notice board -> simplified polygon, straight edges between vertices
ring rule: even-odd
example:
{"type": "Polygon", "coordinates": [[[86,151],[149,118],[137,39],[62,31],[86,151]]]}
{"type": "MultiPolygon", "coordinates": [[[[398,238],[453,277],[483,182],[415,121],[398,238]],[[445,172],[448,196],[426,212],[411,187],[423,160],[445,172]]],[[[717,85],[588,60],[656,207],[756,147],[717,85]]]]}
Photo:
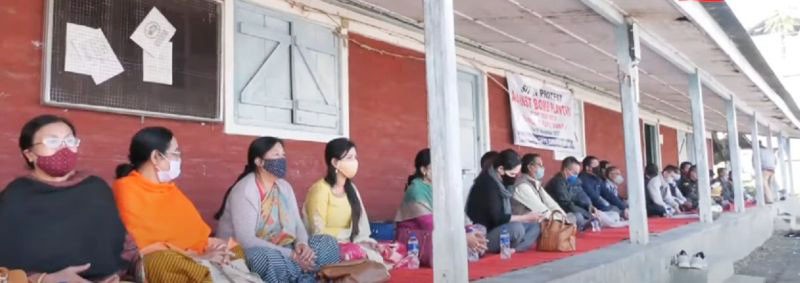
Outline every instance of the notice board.
{"type": "Polygon", "coordinates": [[[213,121],[221,120],[222,67],[221,42],[221,1],[211,0],[47,0],[43,73],[43,100],[46,105],[80,108],[137,115],[213,121]]]}

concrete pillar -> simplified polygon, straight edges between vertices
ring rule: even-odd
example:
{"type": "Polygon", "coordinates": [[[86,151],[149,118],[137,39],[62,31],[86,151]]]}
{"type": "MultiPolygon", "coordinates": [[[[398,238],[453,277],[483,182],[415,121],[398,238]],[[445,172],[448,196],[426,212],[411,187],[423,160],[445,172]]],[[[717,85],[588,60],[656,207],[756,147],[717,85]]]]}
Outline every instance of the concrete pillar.
{"type": "Polygon", "coordinates": [[[705,127],[702,86],[698,70],[693,73],[689,74],[689,92],[691,101],[693,136],[698,179],[699,210],[700,222],[712,223],[710,188],[709,163],[707,149],[708,151],[705,127]]]}
{"type": "Polygon", "coordinates": [[[757,118],[757,113],[753,113],[753,126],[751,135],[754,165],[755,178],[756,194],[756,200],[759,206],[765,206],[765,200],[763,184],[763,176],[761,168],[761,161],[759,141],[758,139],[759,135],[759,124],[757,118]]]}
{"type": "Polygon", "coordinates": [[[745,211],[744,190],[742,179],[742,168],[739,141],[738,136],[739,136],[735,101],[731,99],[727,101],[727,124],[728,132],[729,152],[731,164],[731,171],[735,200],[734,198],[735,212],[742,213],[745,211]]]}
{"type": "Polygon", "coordinates": [[[778,141],[777,150],[778,148],[777,157],[777,166],[779,166],[780,173],[781,177],[781,189],[784,190],[788,195],[789,191],[789,177],[790,173],[788,170],[786,159],[787,156],[785,150],[786,149],[785,144],[785,138],[781,132],[778,132],[778,141]]]}
{"type": "Polygon", "coordinates": [[[434,282],[468,282],[467,252],[464,225],[465,213],[462,193],[462,183],[460,155],[459,111],[457,87],[457,73],[455,45],[453,4],[452,0],[424,0],[426,71],[428,98],[429,132],[431,146],[434,211],[433,251],[434,257],[434,282]]]}
{"type": "Polygon", "coordinates": [[[639,73],[638,69],[639,55],[638,33],[636,25],[627,19],[624,23],[617,25],[615,37],[617,50],[618,74],[620,81],[620,91],[623,120],[626,164],[629,211],[629,231],[631,242],[638,244],[647,244],[649,240],[645,202],[644,175],[640,127],[639,120],[639,73]]]}
{"type": "Polygon", "coordinates": [[[786,141],[785,148],[786,146],[787,165],[789,181],[789,187],[788,192],[789,190],[790,194],[794,196],[797,195],[797,191],[795,188],[794,178],[795,172],[793,169],[793,163],[791,151],[791,138],[787,138],[786,141]]]}
{"type": "MultiPolygon", "coordinates": [[[[776,161],[774,142],[773,144],[773,134],[771,126],[769,123],[766,127],[766,134],[767,140],[766,149],[770,156],[776,161]]],[[[768,182],[769,186],[771,189],[770,193],[765,190],[765,198],[768,198],[775,202],[776,198],[776,194],[777,194],[775,186],[775,173],[779,171],[773,170],[772,175],[772,182],[768,182]],[[766,195],[767,193],[770,195],[766,195]]],[[[764,160],[762,160],[763,165],[764,160]]],[[[773,168],[774,170],[778,168],[773,168]]],[[[777,161],[776,164],[777,166],[777,161]]]]}

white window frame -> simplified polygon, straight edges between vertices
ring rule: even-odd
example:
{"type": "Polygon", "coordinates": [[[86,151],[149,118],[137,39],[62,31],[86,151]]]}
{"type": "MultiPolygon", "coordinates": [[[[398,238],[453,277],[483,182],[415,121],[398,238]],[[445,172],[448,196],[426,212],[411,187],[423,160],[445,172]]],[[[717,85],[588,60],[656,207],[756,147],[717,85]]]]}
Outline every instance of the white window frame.
{"type": "Polygon", "coordinates": [[[251,1],[243,1],[247,3],[257,5],[265,9],[299,18],[309,23],[319,25],[339,32],[342,42],[339,47],[339,55],[340,116],[340,124],[341,134],[335,134],[311,132],[307,130],[297,130],[263,126],[241,125],[236,123],[235,110],[234,72],[235,52],[234,42],[235,30],[235,18],[234,18],[236,2],[243,0],[224,1],[223,16],[223,26],[224,42],[223,47],[224,61],[223,65],[224,75],[224,133],[236,135],[257,136],[274,136],[282,139],[317,142],[327,142],[338,137],[349,137],[350,133],[349,128],[350,124],[349,111],[349,67],[348,63],[349,47],[347,43],[347,30],[338,28],[330,23],[313,19],[297,12],[274,8],[263,3],[258,3],[251,1]]]}

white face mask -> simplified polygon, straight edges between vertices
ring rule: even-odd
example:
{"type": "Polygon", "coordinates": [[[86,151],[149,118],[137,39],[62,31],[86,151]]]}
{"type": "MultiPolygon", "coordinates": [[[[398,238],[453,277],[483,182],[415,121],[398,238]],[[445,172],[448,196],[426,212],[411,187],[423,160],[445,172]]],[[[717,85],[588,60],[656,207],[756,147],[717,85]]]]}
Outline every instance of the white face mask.
{"type": "Polygon", "coordinates": [[[180,175],[181,171],[181,160],[179,159],[177,160],[169,160],[170,164],[170,167],[168,171],[159,171],[157,172],[157,176],[160,182],[164,182],[164,183],[173,181],[174,180],[180,175]]]}
{"type": "Polygon", "coordinates": [[[614,179],[613,181],[618,185],[621,185],[624,181],[624,177],[620,175],[617,175],[614,179]]]}

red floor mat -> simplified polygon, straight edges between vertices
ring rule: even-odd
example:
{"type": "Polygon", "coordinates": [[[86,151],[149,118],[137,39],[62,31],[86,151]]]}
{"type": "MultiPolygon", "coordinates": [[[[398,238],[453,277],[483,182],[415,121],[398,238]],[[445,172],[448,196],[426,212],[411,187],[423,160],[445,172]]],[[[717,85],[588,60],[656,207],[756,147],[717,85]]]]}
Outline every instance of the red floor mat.
{"type": "MultiPolygon", "coordinates": [[[[598,233],[587,232],[579,234],[577,240],[577,252],[563,253],[532,251],[515,254],[511,260],[501,260],[498,254],[485,257],[477,262],[469,264],[470,280],[476,280],[488,277],[497,276],[512,271],[564,258],[613,245],[627,239],[629,234],[627,228],[605,229],[598,233]]],[[[416,270],[395,270],[391,272],[392,278],[390,282],[432,282],[433,269],[424,268],[416,270]]],[[[696,219],[685,219],[653,218],[648,220],[650,233],[660,233],[698,220],[696,219]]]]}

